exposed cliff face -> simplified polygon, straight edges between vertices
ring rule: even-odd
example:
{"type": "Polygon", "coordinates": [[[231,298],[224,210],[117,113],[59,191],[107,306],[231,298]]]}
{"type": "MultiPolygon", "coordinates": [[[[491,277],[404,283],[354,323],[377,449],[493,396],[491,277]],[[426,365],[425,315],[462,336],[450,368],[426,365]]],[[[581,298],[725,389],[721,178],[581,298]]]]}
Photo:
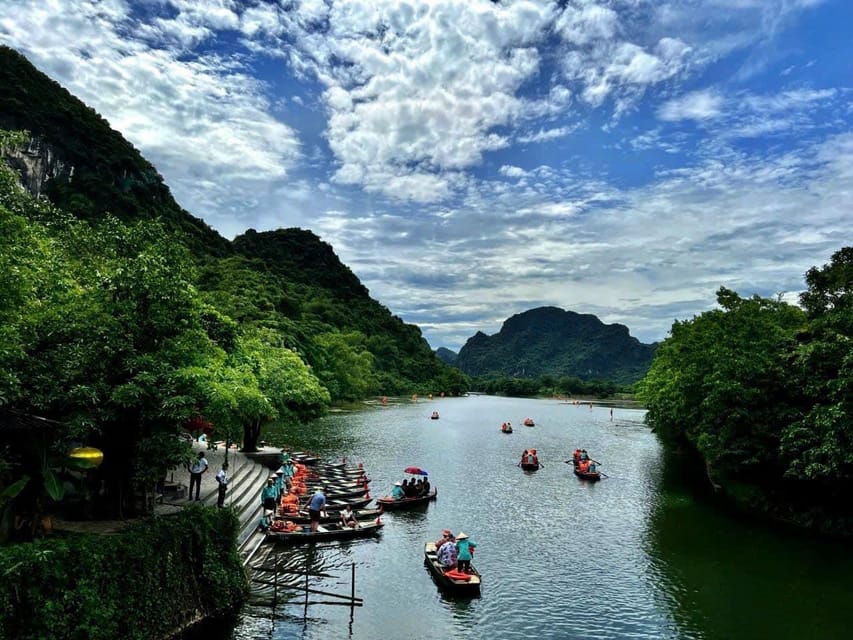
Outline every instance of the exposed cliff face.
{"type": "Polygon", "coordinates": [[[8,164],[19,173],[22,185],[33,195],[37,197],[44,195],[47,182],[60,176],[70,181],[73,176],[74,167],[61,159],[54,149],[40,140],[31,140],[26,148],[12,149],[0,148],[0,157],[8,164]]]}

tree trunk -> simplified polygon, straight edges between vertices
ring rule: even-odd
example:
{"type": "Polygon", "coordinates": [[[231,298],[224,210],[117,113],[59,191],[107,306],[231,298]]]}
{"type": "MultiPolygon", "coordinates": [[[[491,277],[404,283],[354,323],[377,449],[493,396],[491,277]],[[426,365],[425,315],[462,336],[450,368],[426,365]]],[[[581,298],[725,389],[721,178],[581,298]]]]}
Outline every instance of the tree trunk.
{"type": "Polygon", "coordinates": [[[250,424],[244,425],[244,439],[242,451],[250,453],[257,452],[258,450],[257,444],[260,436],[260,422],[254,422],[250,424]]]}

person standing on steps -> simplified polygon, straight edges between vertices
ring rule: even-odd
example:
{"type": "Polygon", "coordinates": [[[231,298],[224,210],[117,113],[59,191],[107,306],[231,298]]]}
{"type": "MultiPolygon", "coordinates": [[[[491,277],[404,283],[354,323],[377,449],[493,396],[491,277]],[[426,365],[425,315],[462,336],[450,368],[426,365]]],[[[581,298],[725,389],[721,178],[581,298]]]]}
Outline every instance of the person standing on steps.
{"type": "Polygon", "coordinates": [[[227,477],[228,463],[224,461],[219,472],[217,472],[216,478],[218,485],[218,491],[217,508],[224,508],[227,489],[228,479],[227,477]]]}
{"type": "Polygon", "coordinates": [[[188,500],[193,500],[193,489],[195,486],[195,500],[200,501],[200,490],[202,474],[208,470],[209,464],[203,452],[198,452],[197,459],[190,468],[190,483],[189,487],[188,500]]]}

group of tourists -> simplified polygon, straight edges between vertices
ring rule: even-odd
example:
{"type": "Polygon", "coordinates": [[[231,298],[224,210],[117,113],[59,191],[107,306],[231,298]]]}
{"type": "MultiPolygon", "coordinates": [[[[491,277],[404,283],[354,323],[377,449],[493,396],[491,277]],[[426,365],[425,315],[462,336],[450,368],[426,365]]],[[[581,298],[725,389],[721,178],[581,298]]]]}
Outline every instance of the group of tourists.
{"type": "Polygon", "coordinates": [[[536,449],[525,449],[522,454],[521,461],[521,465],[539,465],[539,460],[537,454],[536,449]]]}
{"type": "Polygon", "coordinates": [[[469,539],[468,535],[462,532],[455,536],[450,529],[444,529],[441,538],[435,543],[437,558],[445,572],[455,570],[464,573],[471,573],[471,561],[477,544],[469,539]]]}
{"type": "Polygon", "coordinates": [[[391,493],[391,497],[396,500],[426,496],[430,494],[431,485],[427,476],[423,478],[417,478],[405,479],[401,482],[399,481],[395,483],[391,493]]]}
{"type": "Polygon", "coordinates": [[[596,461],[592,460],[588,454],[587,450],[578,448],[574,451],[572,459],[573,464],[580,472],[587,473],[592,473],[596,472],[596,461]]]}

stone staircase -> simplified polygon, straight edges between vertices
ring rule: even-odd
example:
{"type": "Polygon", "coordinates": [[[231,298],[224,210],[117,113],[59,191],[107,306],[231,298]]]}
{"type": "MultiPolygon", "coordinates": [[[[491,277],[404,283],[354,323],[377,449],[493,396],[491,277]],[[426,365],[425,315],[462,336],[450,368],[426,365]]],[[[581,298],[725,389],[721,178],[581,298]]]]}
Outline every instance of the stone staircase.
{"type": "MultiPolygon", "coordinates": [[[[245,557],[252,549],[253,545],[259,539],[255,535],[263,512],[260,500],[260,493],[269,476],[274,470],[246,455],[245,454],[229,455],[229,488],[225,504],[233,509],[241,523],[237,544],[239,552],[245,557]]],[[[216,507],[218,492],[216,487],[201,493],[201,503],[207,506],[216,507]]],[[[259,540],[264,538],[261,534],[259,540]]]]}

